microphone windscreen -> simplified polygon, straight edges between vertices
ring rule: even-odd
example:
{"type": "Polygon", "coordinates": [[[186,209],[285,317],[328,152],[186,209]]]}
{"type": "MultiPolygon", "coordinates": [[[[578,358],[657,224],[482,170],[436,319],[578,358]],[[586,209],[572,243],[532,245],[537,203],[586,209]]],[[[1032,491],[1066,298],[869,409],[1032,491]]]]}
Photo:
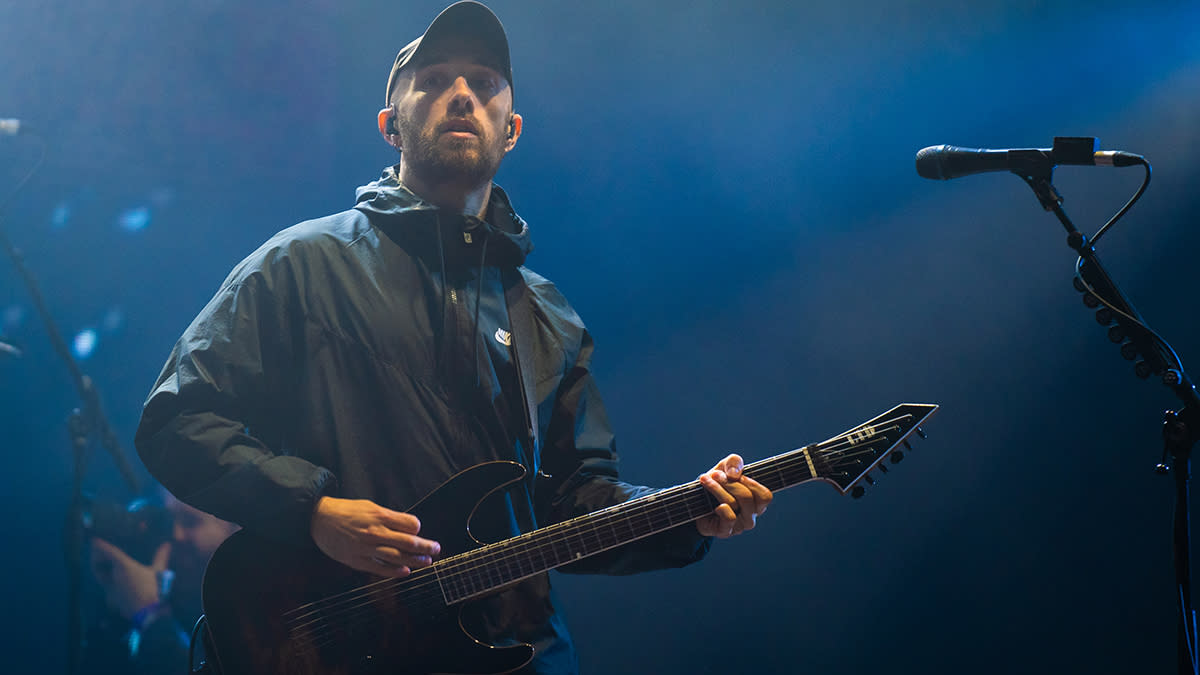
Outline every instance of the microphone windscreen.
{"type": "Polygon", "coordinates": [[[943,154],[951,147],[947,145],[938,145],[923,148],[917,152],[915,160],[917,173],[924,178],[931,179],[946,180],[941,159],[943,154]]]}

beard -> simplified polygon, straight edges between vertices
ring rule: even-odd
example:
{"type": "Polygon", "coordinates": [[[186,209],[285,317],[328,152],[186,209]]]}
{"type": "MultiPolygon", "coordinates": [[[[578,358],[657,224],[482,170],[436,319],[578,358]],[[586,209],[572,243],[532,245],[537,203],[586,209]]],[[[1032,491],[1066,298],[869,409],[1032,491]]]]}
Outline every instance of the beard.
{"type": "Polygon", "coordinates": [[[504,140],[499,138],[493,138],[481,129],[479,135],[472,138],[457,138],[442,135],[437,129],[419,129],[410,119],[399,119],[398,124],[405,161],[424,181],[432,184],[445,183],[473,186],[488,182],[494,177],[504,156],[504,140]]]}

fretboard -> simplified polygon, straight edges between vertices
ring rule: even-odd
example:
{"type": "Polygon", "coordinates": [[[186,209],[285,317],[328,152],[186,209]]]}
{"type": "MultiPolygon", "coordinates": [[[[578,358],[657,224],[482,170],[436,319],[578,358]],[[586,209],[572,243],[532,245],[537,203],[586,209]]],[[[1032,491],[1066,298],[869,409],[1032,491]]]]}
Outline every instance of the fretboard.
{"type": "MultiPolygon", "coordinates": [[[[433,566],[447,604],[461,602],[522,579],[691,522],[712,513],[718,502],[697,480],[643,496],[611,507],[442,560],[433,566]]],[[[814,479],[818,474],[812,451],[820,446],[809,446],[778,455],[746,466],[743,473],[774,492],[814,479]]]]}

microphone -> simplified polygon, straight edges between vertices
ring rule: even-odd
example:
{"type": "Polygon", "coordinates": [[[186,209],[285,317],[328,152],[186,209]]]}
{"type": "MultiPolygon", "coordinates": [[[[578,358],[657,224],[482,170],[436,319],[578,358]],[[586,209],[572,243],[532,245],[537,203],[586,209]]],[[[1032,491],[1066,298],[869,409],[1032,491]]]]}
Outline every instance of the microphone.
{"type": "Polygon", "coordinates": [[[16,135],[22,132],[23,123],[18,119],[6,119],[0,118],[0,135],[16,135]]]}
{"type": "Polygon", "coordinates": [[[922,178],[948,180],[971,174],[996,171],[1010,171],[1023,176],[1051,170],[1058,165],[1107,166],[1120,167],[1145,164],[1144,156],[1122,151],[1099,151],[1099,140],[1091,137],[1055,137],[1053,148],[1031,149],[980,149],[941,145],[922,148],[916,155],[916,170],[922,178]]]}

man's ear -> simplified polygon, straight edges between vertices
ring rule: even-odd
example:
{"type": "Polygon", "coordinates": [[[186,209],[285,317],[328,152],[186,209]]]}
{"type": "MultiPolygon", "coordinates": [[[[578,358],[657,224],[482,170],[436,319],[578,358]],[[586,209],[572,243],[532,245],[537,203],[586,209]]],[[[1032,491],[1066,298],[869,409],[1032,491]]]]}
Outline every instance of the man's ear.
{"type": "Polygon", "coordinates": [[[506,152],[511,151],[514,147],[522,132],[523,124],[523,119],[520,114],[514,113],[510,118],[507,133],[507,137],[505,147],[506,152]]]}
{"type": "Polygon", "coordinates": [[[388,107],[379,111],[377,120],[380,133],[389,144],[399,149],[399,137],[395,122],[396,115],[393,108],[388,107]]]}

